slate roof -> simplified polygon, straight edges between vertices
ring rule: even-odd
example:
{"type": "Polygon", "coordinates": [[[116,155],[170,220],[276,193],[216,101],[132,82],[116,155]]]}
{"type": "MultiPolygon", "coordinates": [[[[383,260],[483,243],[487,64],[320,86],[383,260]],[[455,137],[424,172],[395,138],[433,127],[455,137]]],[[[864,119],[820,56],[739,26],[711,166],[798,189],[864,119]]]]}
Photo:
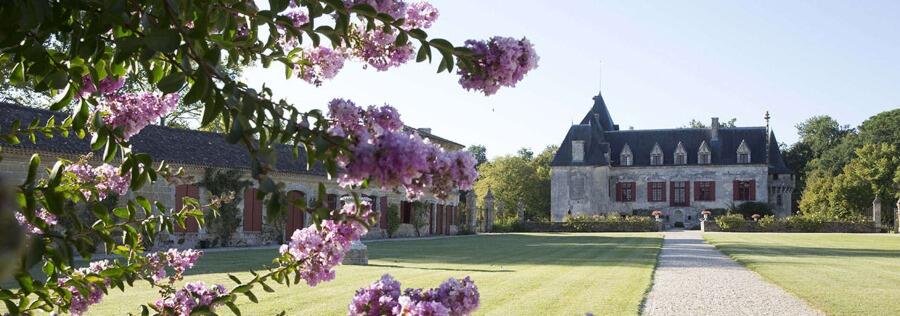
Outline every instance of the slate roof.
{"type": "MultiPolygon", "coordinates": [[[[131,139],[133,151],[141,153],[148,153],[156,161],[211,167],[243,169],[250,169],[250,157],[243,145],[227,143],[223,134],[149,125],[131,139]]],[[[64,113],[26,107],[18,105],[0,102],[0,131],[10,130],[13,121],[19,120],[24,127],[37,118],[43,124],[52,114],[59,123],[68,115],[64,113]]],[[[68,138],[57,136],[50,140],[38,135],[37,144],[32,144],[28,139],[21,139],[21,143],[10,147],[68,154],[85,154],[90,152],[89,139],[79,139],[72,134],[68,138]]],[[[277,145],[278,155],[275,170],[288,173],[324,175],[324,167],[317,165],[310,170],[306,169],[306,157],[304,149],[300,147],[298,160],[293,157],[290,146],[277,145]]]]}
{"type": "MultiPolygon", "coordinates": [[[[636,130],[620,130],[613,122],[603,99],[599,94],[594,99],[594,104],[580,125],[572,125],[550,165],[557,166],[598,166],[603,165],[620,166],[620,154],[625,144],[629,145],[633,155],[633,166],[650,166],[650,154],[655,144],[659,144],[664,154],[663,165],[673,165],[675,148],[681,141],[687,153],[687,165],[696,165],[701,142],[706,141],[711,153],[711,165],[735,165],[737,160],[737,148],[743,140],[750,147],[752,164],[766,164],[766,127],[756,127],[718,128],[718,140],[712,140],[712,130],[708,128],[691,128],[636,130]],[[581,140],[585,142],[585,152],[584,163],[572,162],[572,140],[581,140]]],[[[770,133],[770,149],[769,170],[774,173],[792,173],[785,164],[773,133],[770,133]]]]}

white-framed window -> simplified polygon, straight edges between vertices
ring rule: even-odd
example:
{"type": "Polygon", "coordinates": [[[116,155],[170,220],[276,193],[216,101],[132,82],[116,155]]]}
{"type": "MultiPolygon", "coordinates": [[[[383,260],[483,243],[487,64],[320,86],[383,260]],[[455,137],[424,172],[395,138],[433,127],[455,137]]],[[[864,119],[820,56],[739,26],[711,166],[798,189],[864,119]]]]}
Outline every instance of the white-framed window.
{"type": "Polygon", "coordinates": [[[625,166],[632,166],[633,164],[633,155],[629,145],[627,143],[623,148],[620,155],[620,165],[625,166]]]}
{"type": "Polygon", "coordinates": [[[709,147],[705,141],[703,141],[700,146],[698,150],[698,164],[710,164],[711,162],[711,153],[709,147]]]}
{"type": "Polygon", "coordinates": [[[572,141],[572,161],[575,162],[583,162],[584,160],[584,141],[582,140],[576,140],[572,141]]]}
{"type": "Polygon", "coordinates": [[[737,150],[737,163],[740,164],[747,164],[751,163],[751,152],[745,140],[742,140],[737,150]]]}
{"type": "Polygon", "coordinates": [[[650,164],[653,165],[662,165],[664,160],[663,152],[662,151],[658,143],[656,144],[655,144],[651,152],[650,159],[650,164]]]}
{"type": "Polygon", "coordinates": [[[682,142],[679,142],[676,147],[676,149],[674,155],[674,164],[679,165],[683,165],[687,164],[687,154],[682,142]]]}

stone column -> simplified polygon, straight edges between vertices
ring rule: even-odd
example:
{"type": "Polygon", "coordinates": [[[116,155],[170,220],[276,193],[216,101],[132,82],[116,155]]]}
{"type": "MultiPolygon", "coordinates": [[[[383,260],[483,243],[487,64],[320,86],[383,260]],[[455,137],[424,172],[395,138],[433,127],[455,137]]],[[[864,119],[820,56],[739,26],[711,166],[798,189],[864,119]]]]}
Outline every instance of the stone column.
{"type": "Polygon", "coordinates": [[[525,207],[523,202],[521,198],[518,200],[517,207],[517,216],[518,220],[521,224],[525,222],[525,207]]]}
{"type": "Polygon", "coordinates": [[[474,190],[467,192],[467,200],[466,204],[468,208],[468,222],[469,220],[468,226],[470,231],[474,232],[477,224],[476,211],[477,210],[476,205],[477,198],[474,190]]]}
{"type": "MultiPolygon", "coordinates": [[[[359,240],[355,240],[351,242],[350,249],[345,256],[341,264],[350,265],[368,265],[368,259],[367,246],[359,240]]],[[[341,201],[344,203],[353,203],[353,199],[349,196],[341,197],[341,201]]],[[[372,203],[371,199],[364,197],[360,197],[361,201],[372,203]]]]}
{"type": "Polygon", "coordinates": [[[894,221],[895,225],[896,229],[897,228],[896,232],[899,233],[900,233],[900,200],[899,198],[896,204],[895,215],[894,221]]]}
{"type": "Polygon", "coordinates": [[[872,219],[873,219],[876,230],[880,231],[882,227],[881,220],[882,215],[881,212],[882,212],[881,203],[880,197],[876,196],[872,203],[872,219]]]}
{"type": "Polygon", "coordinates": [[[489,187],[487,192],[485,196],[485,215],[484,232],[488,232],[488,233],[492,231],[493,220],[494,216],[494,199],[491,188],[489,187]]]}

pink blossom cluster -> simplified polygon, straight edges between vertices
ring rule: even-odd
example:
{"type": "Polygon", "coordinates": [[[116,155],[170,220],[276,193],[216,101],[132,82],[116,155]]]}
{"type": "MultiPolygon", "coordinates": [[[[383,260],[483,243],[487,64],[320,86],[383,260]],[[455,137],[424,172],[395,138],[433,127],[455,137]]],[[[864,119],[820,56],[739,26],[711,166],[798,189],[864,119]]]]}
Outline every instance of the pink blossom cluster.
{"type": "MultiPolygon", "coordinates": [[[[93,167],[83,162],[79,162],[66,167],[66,171],[72,173],[75,177],[75,183],[81,186],[92,186],[97,190],[97,200],[105,200],[110,193],[124,195],[128,191],[131,179],[130,174],[120,175],[120,169],[111,165],[105,163],[97,167],[93,167]]],[[[92,192],[88,187],[81,190],[87,200],[91,198],[92,192]]]]}
{"type": "Polygon", "coordinates": [[[399,46],[394,43],[398,34],[395,30],[393,33],[385,32],[383,28],[379,28],[369,31],[362,31],[366,28],[360,26],[356,35],[359,40],[351,49],[351,54],[379,71],[385,71],[393,67],[399,66],[411,60],[415,52],[411,43],[407,43],[399,46]]]}
{"type": "MultiPolygon", "coordinates": [[[[20,225],[24,228],[26,234],[31,235],[41,235],[45,232],[40,228],[35,226],[28,222],[24,215],[20,212],[16,212],[15,217],[20,225]]],[[[57,224],[57,217],[46,209],[42,209],[34,213],[36,217],[41,220],[49,226],[53,226],[57,224]]]]}
{"type": "Polygon", "coordinates": [[[404,18],[407,10],[407,5],[404,1],[398,0],[344,0],[345,6],[349,8],[350,7],[361,4],[367,4],[373,7],[377,12],[387,14],[396,19],[404,18]]]}
{"type": "Polygon", "coordinates": [[[365,181],[385,189],[404,188],[410,197],[419,197],[427,187],[438,197],[444,197],[457,188],[465,190],[470,189],[477,177],[474,157],[466,152],[449,152],[414,133],[403,131],[404,125],[395,108],[386,105],[381,107],[371,106],[366,111],[348,100],[336,99],[330,102],[328,115],[332,124],[329,131],[333,136],[342,137],[349,136],[351,144],[347,155],[339,156],[337,160],[343,171],[338,180],[341,185],[347,187],[361,184],[365,181]]]}
{"type": "MultiPolygon", "coordinates": [[[[290,260],[299,263],[299,273],[309,286],[315,286],[319,283],[332,280],[335,275],[334,267],[340,264],[349,249],[351,243],[367,232],[366,224],[351,220],[338,221],[332,220],[326,220],[321,223],[321,228],[311,226],[296,230],[293,234],[289,243],[280,247],[279,252],[290,260]]],[[[363,202],[358,210],[355,203],[347,203],[333,215],[357,218],[367,224],[371,224],[375,217],[368,203],[363,202]]]]}
{"type": "MultiPolygon", "coordinates": [[[[70,277],[62,277],[57,280],[57,284],[71,293],[71,299],[69,307],[69,313],[74,316],[79,316],[84,314],[90,306],[101,302],[105,293],[104,289],[109,283],[108,279],[104,280],[104,284],[91,283],[86,287],[87,293],[81,292],[74,286],[64,284],[69,281],[70,277]]],[[[73,276],[83,277],[92,274],[98,275],[111,266],[111,262],[107,260],[93,261],[86,267],[77,269],[73,272],[73,276]]]]}
{"type": "Polygon", "coordinates": [[[479,305],[480,296],[477,287],[469,277],[459,280],[452,278],[444,282],[437,288],[428,290],[408,288],[401,293],[399,282],[386,273],[381,279],[373,283],[369,287],[358,289],[349,307],[348,315],[355,316],[396,315],[416,315],[455,316],[471,314],[479,305]]]}
{"type": "Polygon", "coordinates": [[[89,75],[82,78],[82,87],[76,95],[76,99],[86,98],[93,94],[98,92],[104,96],[115,93],[118,90],[124,86],[125,78],[123,77],[115,77],[109,76],[101,80],[99,84],[99,89],[93,82],[92,78],[89,75]]]}
{"type": "MultiPolygon", "coordinates": [[[[183,289],[178,290],[174,293],[159,299],[154,304],[157,310],[161,312],[170,309],[180,316],[187,316],[198,307],[208,307],[212,312],[216,304],[214,304],[215,299],[227,294],[225,287],[221,285],[208,286],[204,283],[200,281],[186,284],[183,289]]],[[[163,312],[162,314],[168,314],[163,312]]]]}
{"type": "Polygon", "coordinates": [[[297,73],[298,77],[319,87],[324,80],[334,78],[343,67],[346,56],[339,50],[335,50],[324,47],[315,47],[303,49],[303,57],[300,63],[296,64],[294,69],[297,73]]]}
{"type": "Polygon", "coordinates": [[[439,16],[439,12],[432,4],[422,1],[424,2],[418,2],[411,4],[407,7],[404,25],[404,29],[408,30],[415,29],[429,29],[439,16]]]}
{"type": "Polygon", "coordinates": [[[198,250],[188,249],[180,251],[177,249],[171,248],[164,252],[158,252],[146,255],[147,261],[145,267],[154,283],[161,281],[167,277],[166,267],[170,267],[174,272],[174,275],[170,276],[168,282],[171,284],[182,279],[185,271],[193,267],[203,252],[198,250]]]}
{"type": "Polygon", "coordinates": [[[175,109],[180,97],[178,94],[171,94],[161,95],[150,93],[126,93],[112,95],[104,99],[103,106],[104,110],[109,113],[103,117],[104,123],[116,128],[122,128],[124,135],[126,141],[141,131],[142,129],[161,117],[175,109]]]}
{"type": "Polygon", "coordinates": [[[539,58],[530,42],[524,38],[520,40],[508,37],[493,37],[488,41],[467,40],[464,45],[469,48],[478,56],[474,65],[480,70],[473,73],[460,67],[458,73],[461,77],[459,82],[466,90],[480,90],[486,95],[493,95],[501,86],[514,87],[516,83],[522,80],[527,72],[537,67],[539,58]]]}

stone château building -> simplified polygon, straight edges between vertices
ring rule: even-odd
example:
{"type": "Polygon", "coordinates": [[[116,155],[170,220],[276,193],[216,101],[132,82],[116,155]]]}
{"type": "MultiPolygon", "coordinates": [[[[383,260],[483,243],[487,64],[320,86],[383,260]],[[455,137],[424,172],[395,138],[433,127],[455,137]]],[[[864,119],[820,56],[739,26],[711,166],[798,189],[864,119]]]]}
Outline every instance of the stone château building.
{"type": "MultiPolygon", "coordinates": [[[[165,161],[174,169],[182,168],[190,180],[182,185],[160,181],[142,188],[137,192],[128,192],[126,197],[117,199],[120,205],[137,194],[162,203],[169,208],[181,209],[182,197],[190,196],[205,204],[211,198],[201,183],[206,169],[240,170],[247,180],[250,175],[250,158],[244,146],[227,143],[223,134],[150,125],[130,139],[134,152],[150,154],[156,162],[165,161]]],[[[397,206],[400,227],[395,236],[405,237],[456,234],[460,217],[458,194],[452,194],[444,201],[427,194],[420,200],[424,215],[417,221],[412,201],[408,200],[405,193],[370,188],[358,192],[373,202],[373,209],[379,213],[379,221],[364,238],[385,238],[388,225],[388,206],[397,206]],[[413,226],[416,221],[420,224],[418,234],[413,226]]],[[[232,246],[247,246],[279,243],[288,238],[293,231],[311,224],[308,214],[293,208],[288,210],[286,218],[271,218],[263,202],[256,199],[256,182],[242,192],[234,192],[242,200],[238,203],[240,226],[232,235],[228,244],[232,246]]],[[[20,144],[9,146],[3,142],[0,176],[7,186],[20,184],[25,179],[31,154],[36,153],[42,156],[42,167],[50,168],[60,158],[74,161],[91,152],[89,140],[72,136],[48,139],[39,135],[36,144],[24,138],[20,144]]],[[[326,184],[328,204],[337,209],[349,192],[337,185],[335,181],[327,178],[323,166],[307,168],[305,154],[301,146],[299,159],[293,157],[290,146],[279,146],[275,170],[269,174],[276,180],[285,184],[285,189],[292,198],[302,197],[311,200],[316,197],[319,182],[326,184]]],[[[186,248],[218,245],[215,234],[189,220],[185,228],[157,239],[157,246],[186,248]]],[[[53,115],[58,123],[63,121],[65,114],[0,102],[0,131],[8,131],[17,119],[24,127],[36,119],[42,124],[53,115]]],[[[447,150],[463,150],[463,145],[432,134],[430,129],[416,129],[419,134],[447,150]]],[[[96,154],[92,164],[101,164],[96,154]]]]}
{"type": "Polygon", "coordinates": [[[722,127],[717,118],[713,118],[709,128],[689,128],[634,130],[622,130],[614,122],[602,97],[598,94],[591,109],[579,124],[571,126],[552,162],[551,219],[560,222],[568,215],[629,214],[645,214],[649,211],[661,210],[667,225],[691,227],[698,225],[701,210],[726,208],[750,201],[769,203],[778,217],[791,215],[791,194],[794,184],[792,172],[784,162],[773,132],[766,127],[722,127]]]}

